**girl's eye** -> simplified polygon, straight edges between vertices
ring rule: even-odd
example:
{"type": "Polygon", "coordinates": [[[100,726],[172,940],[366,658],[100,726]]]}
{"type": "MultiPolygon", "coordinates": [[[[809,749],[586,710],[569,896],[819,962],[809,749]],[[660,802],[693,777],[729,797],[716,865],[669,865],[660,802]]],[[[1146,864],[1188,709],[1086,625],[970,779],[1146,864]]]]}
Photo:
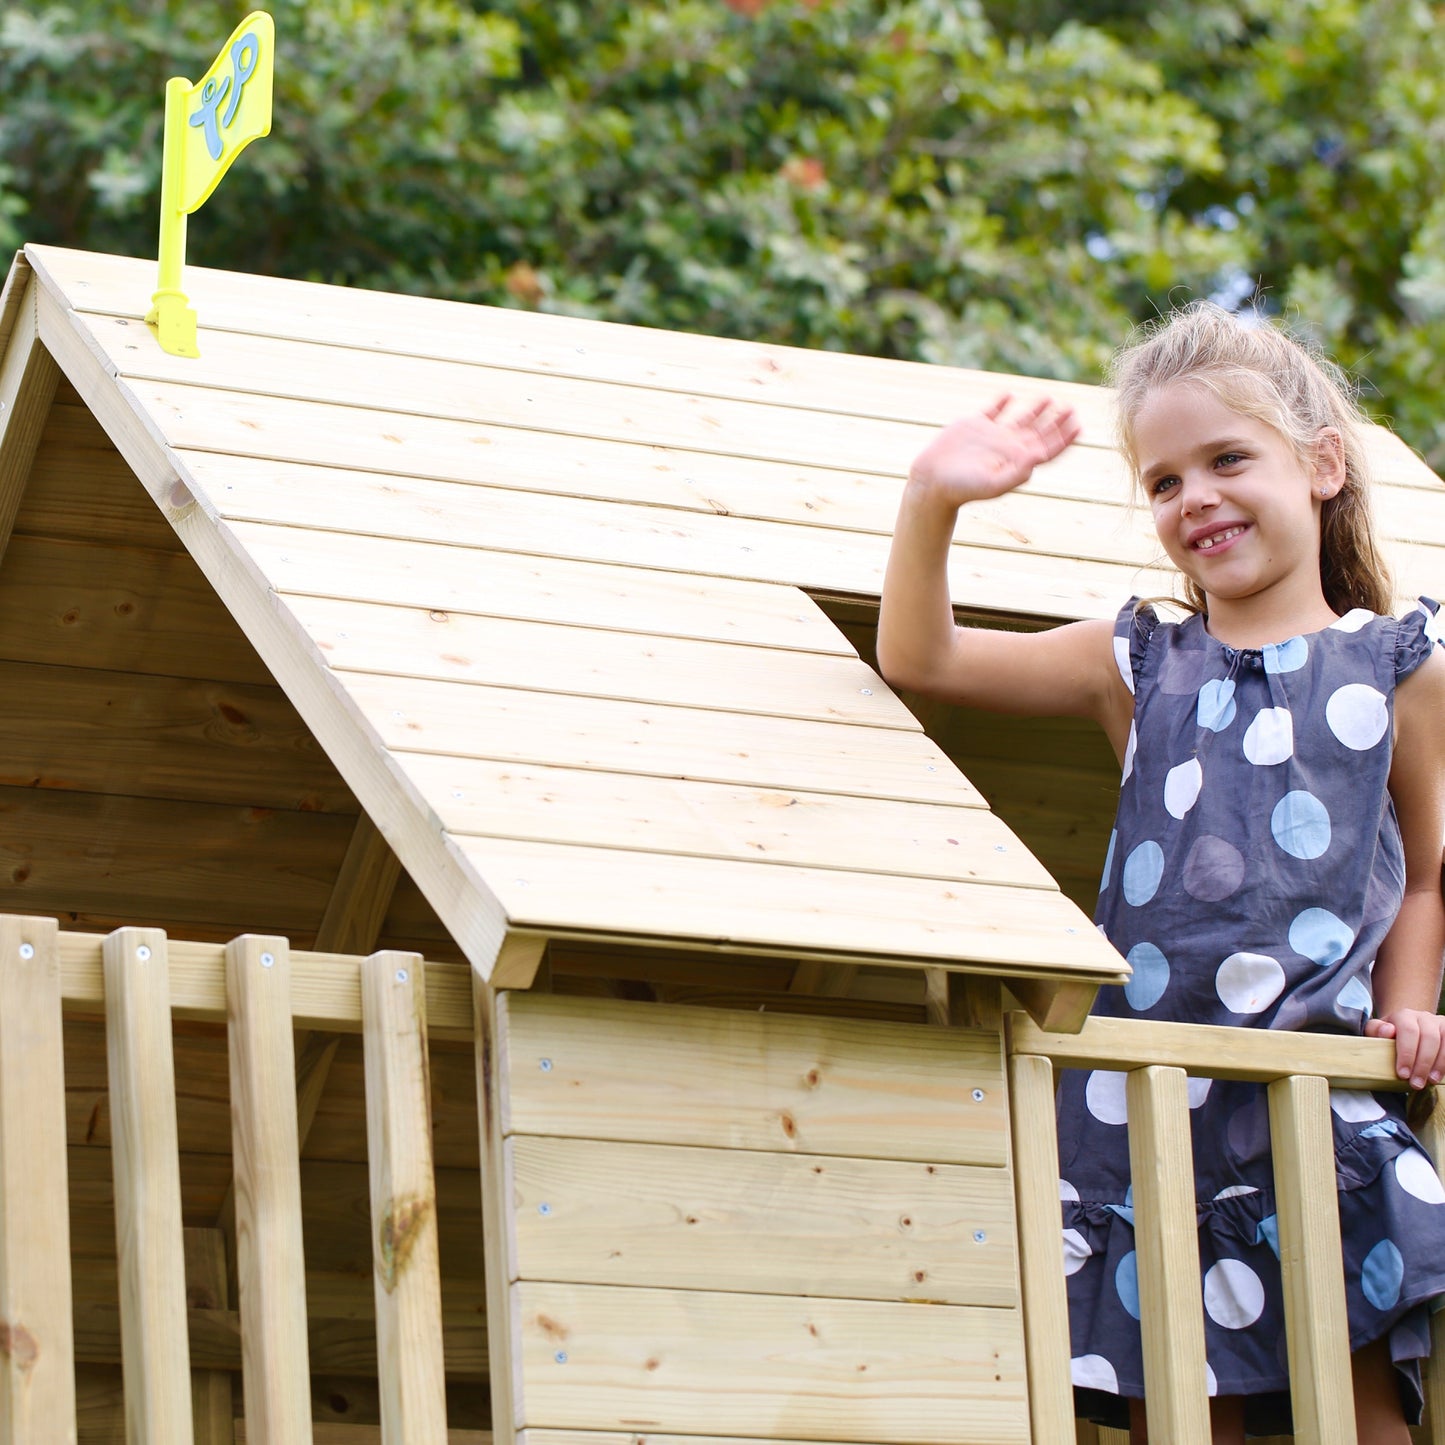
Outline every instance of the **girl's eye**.
{"type": "Polygon", "coordinates": [[[1150,494],[1156,497],[1161,496],[1177,484],[1178,478],[1172,475],[1158,478],[1150,485],[1150,494]]]}
{"type": "Polygon", "coordinates": [[[1219,455],[1216,459],[1216,465],[1228,467],[1237,465],[1244,459],[1241,454],[1232,452],[1227,452],[1219,455]]]}

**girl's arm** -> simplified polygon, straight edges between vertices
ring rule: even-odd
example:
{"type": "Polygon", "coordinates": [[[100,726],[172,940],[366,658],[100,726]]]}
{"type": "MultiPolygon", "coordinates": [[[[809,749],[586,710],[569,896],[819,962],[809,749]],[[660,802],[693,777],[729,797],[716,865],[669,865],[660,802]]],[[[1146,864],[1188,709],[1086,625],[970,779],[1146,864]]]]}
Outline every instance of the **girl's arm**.
{"type": "Polygon", "coordinates": [[[944,430],[914,461],[903,495],[885,580],[878,634],[879,669],[892,684],[970,706],[1013,713],[1089,716],[1102,723],[1119,753],[1124,749],[1133,702],[1114,661],[1112,627],[1104,620],[1075,623],[1034,634],[960,628],[955,624],[948,580],[949,549],[958,512],[968,502],[1002,495],[1025,482],[1036,466],[1061,454],[1076,438],[1080,430],[1072,411],[1044,401],[1015,417],[1005,417],[1009,399],[1005,395],[982,412],[960,419],[944,430]]]}
{"type": "Polygon", "coordinates": [[[1397,1040],[1397,1073],[1416,1089],[1445,1078],[1445,1020],[1438,1013],[1443,953],[1445,949],[1445,902],[1441,893],[1442,840],[1445,836],[1445,651],[1439,649],[1399,686],[1396,696],[1396,743],[1389,784],[1404,842],[1406,877],[1404,902],[1377,957],[1372,977],[1376,1016],[1366,1024],[1365,1033],[1397,1040]]]}

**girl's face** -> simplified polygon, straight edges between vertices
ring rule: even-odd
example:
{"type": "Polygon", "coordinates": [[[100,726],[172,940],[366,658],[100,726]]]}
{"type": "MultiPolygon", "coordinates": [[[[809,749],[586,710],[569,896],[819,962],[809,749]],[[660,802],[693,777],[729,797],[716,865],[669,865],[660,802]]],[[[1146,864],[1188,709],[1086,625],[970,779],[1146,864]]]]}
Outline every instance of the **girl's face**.
{"type": "Polygon", "coordinates": [[[1323,600],[1319,572],[1320,505],[1344,483],[1335,433],[1322,431],[1318,466],[1304,464],[1287,438],[1268,424],[1229,409],[1209,388],[1183,379],[1151,394],[1135,417],[1134,435],[1142,489],[1150,504],[1159,539],[1173,563],[1199,586],[1212,605],[1264,597],[1300,608],[1323,600]]]}

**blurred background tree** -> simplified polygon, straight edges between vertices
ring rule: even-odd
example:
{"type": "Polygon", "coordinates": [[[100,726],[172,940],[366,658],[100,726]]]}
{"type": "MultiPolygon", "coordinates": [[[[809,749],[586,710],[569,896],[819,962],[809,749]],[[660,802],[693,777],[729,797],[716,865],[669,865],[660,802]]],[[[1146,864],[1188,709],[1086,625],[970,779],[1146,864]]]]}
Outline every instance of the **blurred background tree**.
{"type": "MultiPolygon", "coordinates": [[[[191,229],[190,258],[198,263],[762,339],[1091,381],[1130,325],[1174,301],[1202,294],[1291,314],[1367,381],[1366,402],[1445,470],[1445,422],[1437,415],[1445,341],[1445,57],[1439,6],[1417,0],[501,0],[273,0],[279,39],[275,132],[238,165],[191,229]]],[[[11,5],[0,25],[0,243],[43,241],[153,255],[164,79],[203,71],[232,21],[178,3],[11,5]]]]}

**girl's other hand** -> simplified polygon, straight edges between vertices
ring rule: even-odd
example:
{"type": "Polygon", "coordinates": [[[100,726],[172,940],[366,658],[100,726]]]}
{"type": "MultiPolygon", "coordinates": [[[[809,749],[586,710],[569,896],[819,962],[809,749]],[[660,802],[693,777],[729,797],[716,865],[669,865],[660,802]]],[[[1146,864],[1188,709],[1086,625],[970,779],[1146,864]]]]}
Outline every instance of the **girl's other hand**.
{"type": "Polygon", "coordinates": [[[1382,1018],[1370,1019],[1365,1026],[1366,1037],[1394,1038],[1396,1043],[1397,1073],[1400,1078],[1409,1080],[1411,1089],[1421,1089],[1427,1084],[1439,1083],[1445,1071],[1445,1017],[1425,1011],[1405,1008],[1397,1010],[1382,1018]]]}
{"type": "Polygon", "coordinates": [[[1081,427],[1072,409],[1045,398],[1014,417],[1004,417],[1012,398],[1005,393],[980,412],[965,416],[946,427],[916,458],[910,470],[910,482],[937,492],[941,499],[956,507],[970,501],[998,496],[1026,482],[1035,467],[1058,456],[1080,435],[1081,427]]]}

